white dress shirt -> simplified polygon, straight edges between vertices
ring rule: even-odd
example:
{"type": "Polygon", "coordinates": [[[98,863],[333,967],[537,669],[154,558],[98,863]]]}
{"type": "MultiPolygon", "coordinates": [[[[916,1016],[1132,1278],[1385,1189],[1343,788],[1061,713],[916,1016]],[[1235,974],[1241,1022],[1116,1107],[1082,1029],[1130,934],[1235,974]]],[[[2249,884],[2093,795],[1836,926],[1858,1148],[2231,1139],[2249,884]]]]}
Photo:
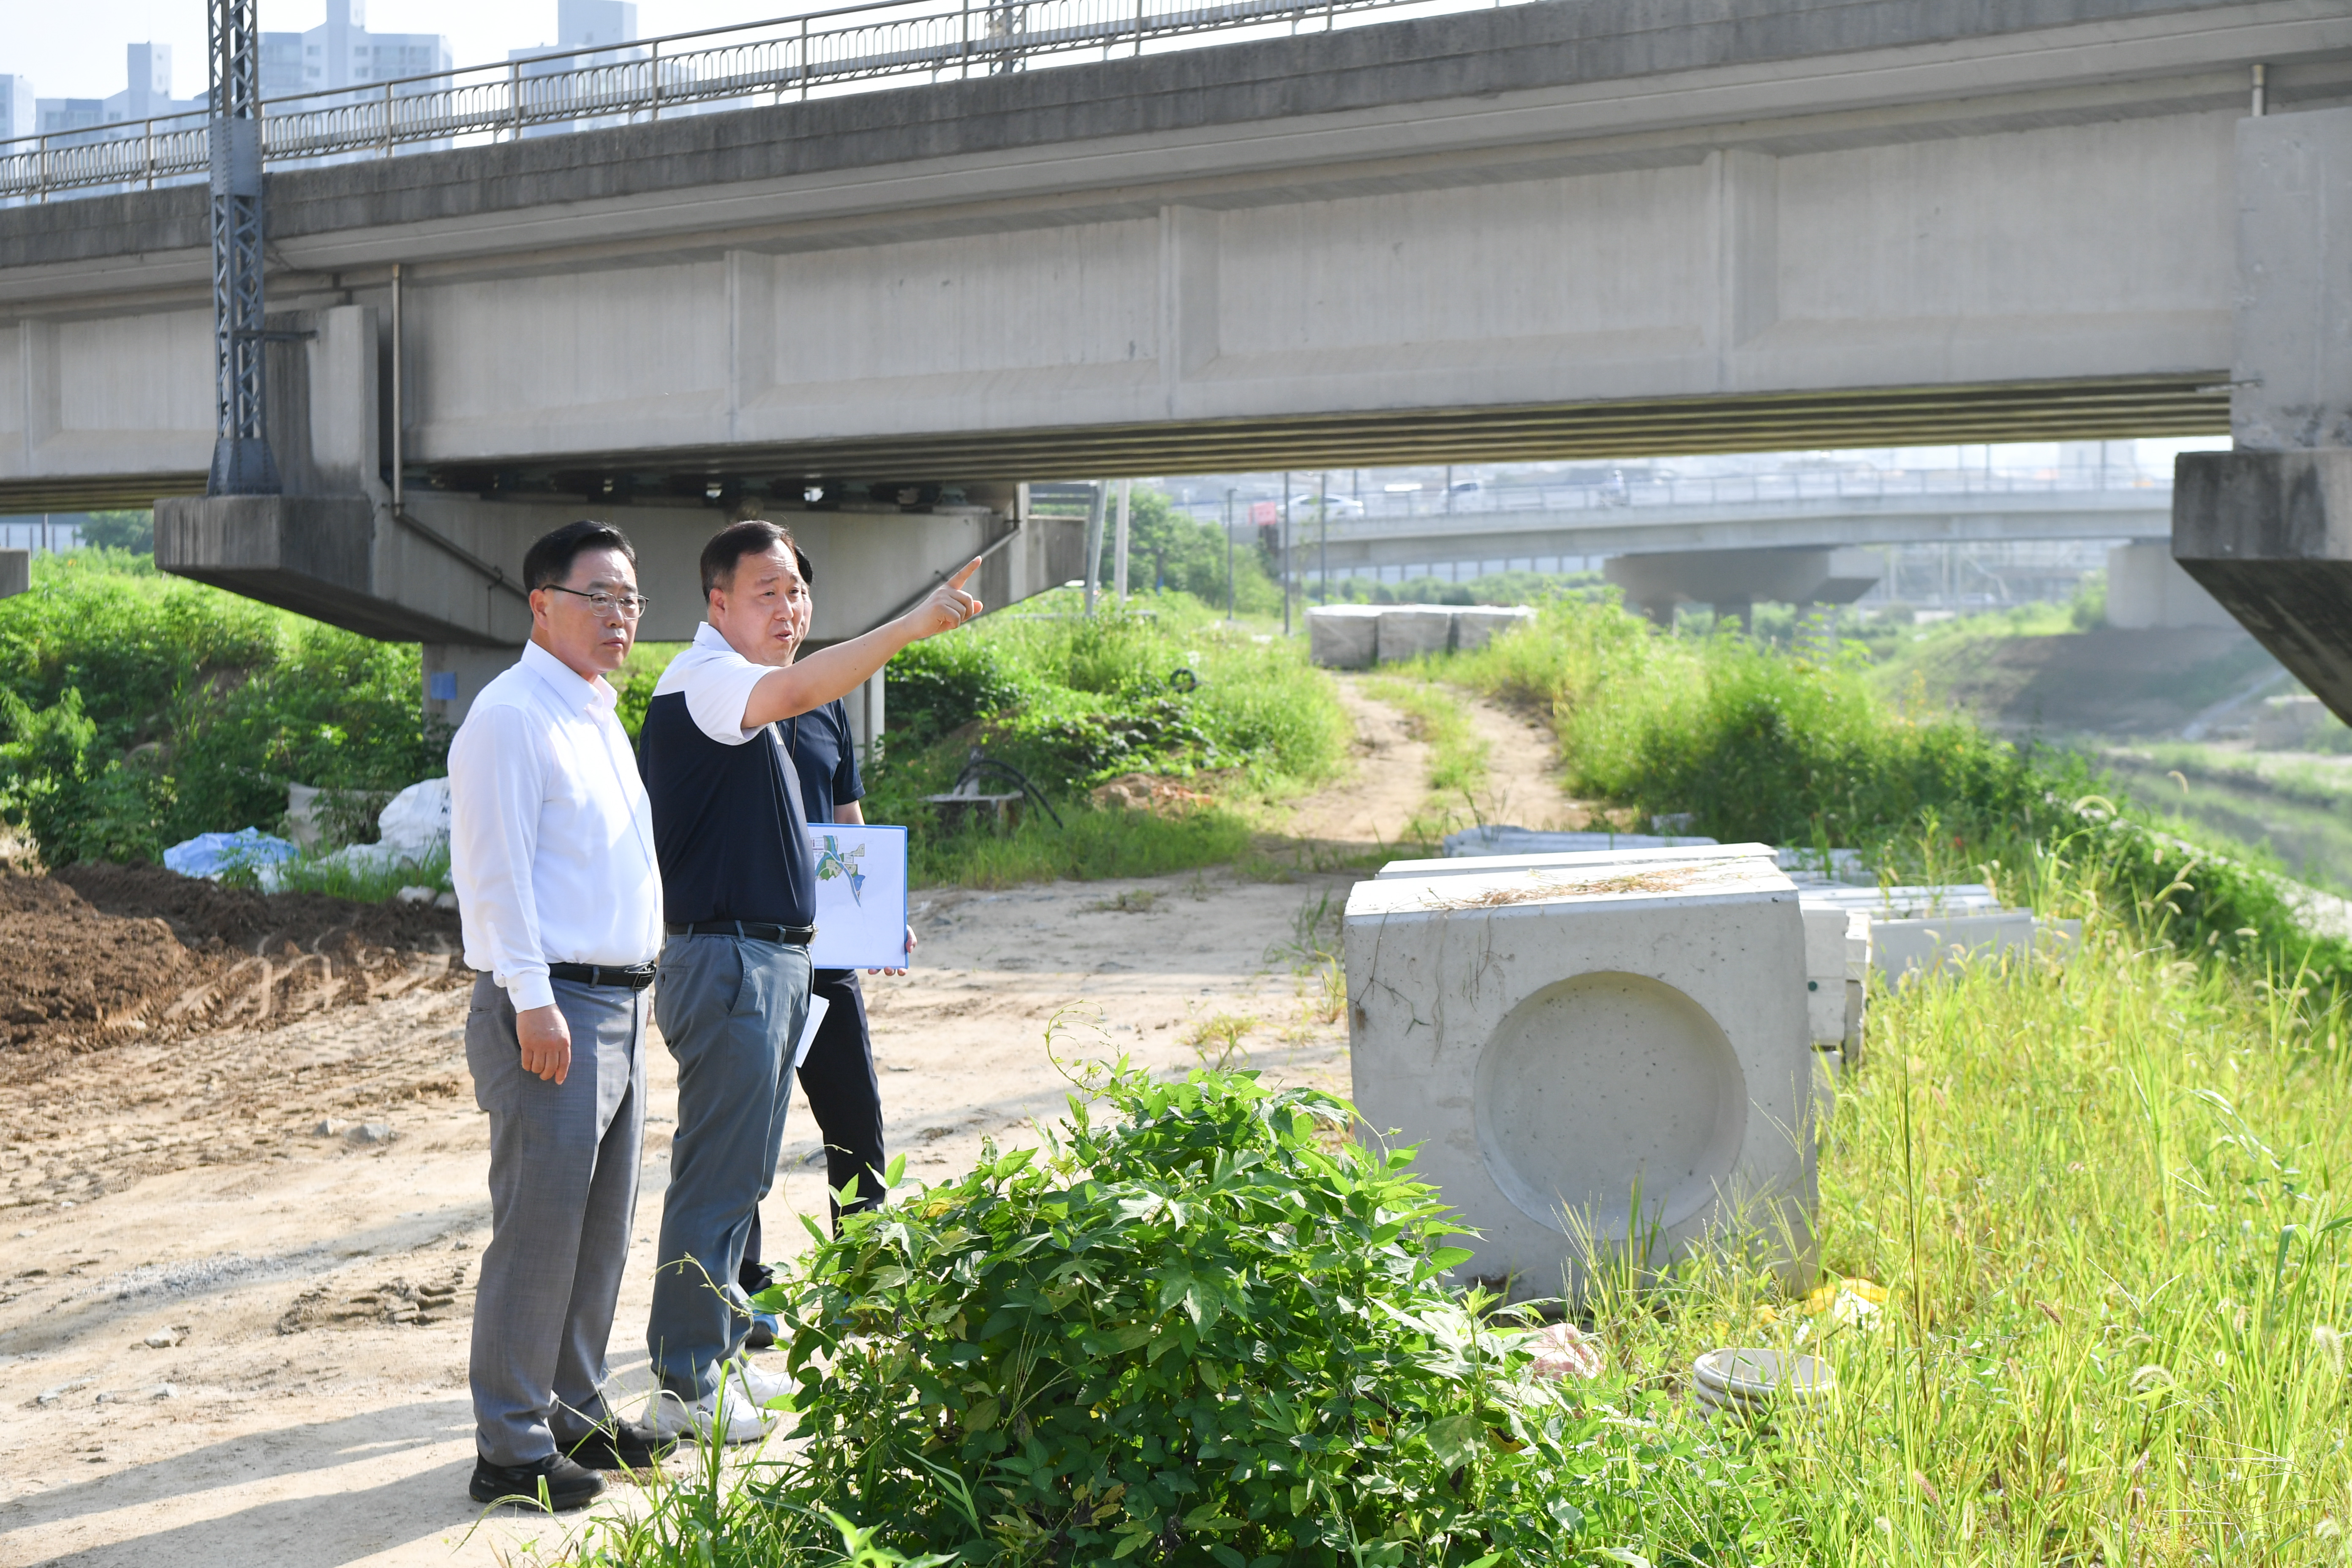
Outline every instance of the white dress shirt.
{"type": "Polygon", "coordinates": [[[526,646],[520,662],[492,680],[476,700],[450,746],[451,876],[460,906],[466,963],[493,976],[519,1012],[552,1003],[550,963],[635,965],[654,961],[662,942],[662,898],[647,801],[626,734],[614,715],[616,694],[602,677],[584,680],[536,643],[526,646]]]}

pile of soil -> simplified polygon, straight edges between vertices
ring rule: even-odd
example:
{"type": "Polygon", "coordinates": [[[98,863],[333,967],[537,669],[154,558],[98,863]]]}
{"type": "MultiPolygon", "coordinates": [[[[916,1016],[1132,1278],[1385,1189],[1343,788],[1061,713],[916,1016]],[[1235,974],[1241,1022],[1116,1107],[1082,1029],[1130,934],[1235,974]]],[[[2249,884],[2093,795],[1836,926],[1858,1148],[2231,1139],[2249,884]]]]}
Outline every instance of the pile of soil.
{"type": "Polygon", "coordinates": [[[0,969],[0,1050],[37,1057],[243,1023],[258,1024],[463,977],[453,960],[460,945],[457,916],[425,906],[362,904],[306,892],[273,895],[226,888],[152,867],[85,865],[46,876],[0,875],[0,948],[11,961],[0,969]]]}
{"type": "Polygon", "coordinates": [[[162,919],[185,946],[206,950],[228,947],[259,954],[289,939],[308,952],[319,937],[349,932],[365,943],[425,952],[454,953],[461,945],[459,916],[426,904],[365,904],[313,893],[266,894],[180,875],[157,866],[87,863],[64,867],[51,876],[105,915],[134,920],[162,919]]]}

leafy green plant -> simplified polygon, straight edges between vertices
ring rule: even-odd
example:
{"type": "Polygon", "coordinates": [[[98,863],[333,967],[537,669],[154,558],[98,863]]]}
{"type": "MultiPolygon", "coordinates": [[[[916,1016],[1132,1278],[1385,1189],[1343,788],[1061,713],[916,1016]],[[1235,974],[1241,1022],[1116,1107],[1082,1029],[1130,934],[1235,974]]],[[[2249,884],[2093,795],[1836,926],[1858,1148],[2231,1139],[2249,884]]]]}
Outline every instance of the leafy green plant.
{"type": "Polygon", "coordinates": [[[377,642],[190,583],[121,567],[112,552],[93,550],[43,563],[31,592],[0,603],[0,814],[29,828],[50,864],[84,859],[154,859],[166,846],[202,831],[278,827],[290,781],[344,790],[391,792],[439,771],[447,736],[428,731],[421,718],[416,647],[377,642]]]}
{"type": "Polygon", "coordinates": [[[1350,1121],[1346,1103],[1312,1090],[1267,1089],[1251,1073],[1201,1071],[1171,1084],[1122,1066],[1102,1071],[1043,1150],[986,1151],[975,1172],[847,1222],[838,1241],[819,1235],[802,1268],[763,1299],[785,1321],[798,1441],[742,1489],[784,1541],[824,1552],[829,1510],[898,1553],[938,1552],[960,1563],[1381,1564],[1562,1561],[1621,1509],[1589,1446],[1603,1417],[1530,1374],[1527,1334],[1441,1288],[1440,1276],[1468,1255],[1445,1247],[1446,1211],[1403,1151],[1383,1153],[1317,1137],[1350,1121]]]}

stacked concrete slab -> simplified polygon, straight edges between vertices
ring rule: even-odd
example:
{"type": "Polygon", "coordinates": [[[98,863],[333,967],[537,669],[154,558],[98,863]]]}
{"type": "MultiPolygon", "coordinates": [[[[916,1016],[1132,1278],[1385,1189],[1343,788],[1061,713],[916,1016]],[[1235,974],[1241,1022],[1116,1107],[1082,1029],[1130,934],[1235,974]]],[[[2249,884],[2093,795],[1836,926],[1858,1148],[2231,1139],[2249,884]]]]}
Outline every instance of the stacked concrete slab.
{"type": "Polygon", "coordinates": [[[1345,926],[1354,1097],[1371,1126],[1422,1147],[1421,1167],[1476,1232],[1465,1276],[1507,1282],[1514,1297],[1579,1296],[1592,1263],[1632,1247],[1652,1267],[1716,1239],[1760,1241],[1794,1281],[1810,1281],[1816,1188],[1813,1077],[1805,998],[1806,934],[1796,889],[1760,845],[1671,847],[1568,857],[1544,867],[1425,862],[1394,864],[1351,893],[1345,926]]]}
{"type": "Polygon", "coordinates": [[[1427,654],[1483,648],[1498,632],[1533,618],[1534,611],[1525,606],[1370,605],[1345,605],[1312,607],[1307,613],[1310,655],[1315,663],[1328,668],[1353,668],[1412,658],[1427,654]]]}

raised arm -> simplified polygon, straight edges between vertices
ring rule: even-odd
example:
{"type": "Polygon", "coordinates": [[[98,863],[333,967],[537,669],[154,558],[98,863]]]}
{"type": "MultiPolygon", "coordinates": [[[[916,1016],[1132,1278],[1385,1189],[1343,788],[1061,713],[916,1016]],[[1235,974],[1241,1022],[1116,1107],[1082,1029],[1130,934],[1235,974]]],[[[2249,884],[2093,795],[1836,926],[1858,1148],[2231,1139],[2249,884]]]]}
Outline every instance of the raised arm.
{"type": "Polygon", "coordinates": [[[982,563],[976,557],[911,611],[859,637],[808,655],[787,667],[773,669],[760,679],[746,703],[741,723],[746,731],[814,710],[860,687],[905,647],[965,624],[984,610],[984,605],[963,590],[982,563]]]}

